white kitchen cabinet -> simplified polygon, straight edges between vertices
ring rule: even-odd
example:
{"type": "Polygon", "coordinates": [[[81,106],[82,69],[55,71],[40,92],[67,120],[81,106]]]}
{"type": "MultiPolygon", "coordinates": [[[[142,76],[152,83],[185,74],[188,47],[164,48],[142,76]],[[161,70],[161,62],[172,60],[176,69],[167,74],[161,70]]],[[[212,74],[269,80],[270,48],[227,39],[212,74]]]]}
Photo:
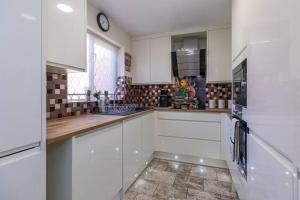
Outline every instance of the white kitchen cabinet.
{"type": "Polygon", "coordinates": [[[123,188],[125,192],[131,184],[132,184],[149,162],[151,161],[154,149],[154,143],[153,145],[154,137],[154,114],[153,112],[131,119],[125,120],[123,123],[123,173],[124,179],[123,188]]]}
{"type": "Polygon", "coordinates": [[[142,126],[142,152],[144,165],[146,166],[152,158],[154,150],[154,134],[155,118],[155,114],[156,113],[152,112],[141,117],[142,123],[141,128],[142,126]]]}
{"type": "Polygon", "coordinates": [[[170,137],[162,135],[158,135],[156,141],[157,151],[170,153],[180,155],[188,155],[206,158],[219,159],[220,159],[220,141],[202,140],[192,139],[188,138],[184,138],[170,137]]]}
{"type": "Polygon", "coordinates": [[[171,70],[171,37],[169,36],[164,36],[166,37],[162,37],[151,39],[150,42],[150,74],[151,76],[150,81],[153,83],[171,83],[171,75],[172,71],[171,70]]]}
{"type": "Polygon", "coordinates": [[[74,145],[73,152],[73,200],[92,199],[112,199],[122,189],[122,124],[118,124],[104,129],[100,129],[82,136],[75,137],[73,144],[74,145]]]}
{"type": "Polygon", "coordinates": [[[257,136],[250,132],[248,139],[248,148],[247,146],[248,154],[248,180],[247,187],[244,189],[247,190],[247,200],[289,200],[293,200],[294,188],[293,182],[294,178],[293,175],[295,171],[295,168],[292,163],[276,151],[261,140],[257,136]]]}
{"type": "Polygon", "coordinates": [[[132,44],[132,79],[133,83],[149,83],[150,81],[150,41],[148,40],[139,40],[137,41],[133,41],[132,44]]]}
{"type": "MultiPolygon", "coordinates": [[[[249,2],[236,0],[233,0],[232,3],[232,60],[235,60],[238,56],[243,50],[246,46],[247,42],[246,37],[247,39],[247,28],[246,24],[248,23],[247,16],[249,12],[250,7],[249,2]]],[[[254,17],[253,14],[252,17],[254,17]]]]}
{"type": "Polygon", "coordinates": [[[171,83],[171,36],[164,36],[160,37],[143,39],[132,40],[132,60],[133,66],[132,64],[133,71],[132,75],[134,84],[141,84],[164,83],[171,83]]]}
{"type": "Polygon", "coordinates": [[[138,176],[141,170],[143,165],[142,148],[142,128],[141,119],[142,118],[138,117],[136,118],[127,120],[123,122],[123,164],[124,170],[123,174],[124,178],[124,190],[126,190],[134,181],[138,176]]]}
{"type": "Polygon", "coordinates": [[[0,109],[0,119],[1,123],[0,138],[0,157],[19,151],[23,150],[32,146],[37,146],[41,140],[42,132],[42,126],[41,125],[43,116],[41,100],[42,94],[42,88],[45,87],[41,79],[43,75],[42,71],[43,67],[42,56],[42,1],[38,0],[21,1],[17,0],[11,1],[1,1],[0,6],[0,25],[2,30],[0,36],[0,49],[1,55],[0,59],[1,65],[1,73],[0,90],[2,91],[0,109]],[[17,108],[13,108],[8,105],[19,105],[21,98],[24,105],[17,108]]]}
{"type": "Polygon", "coordinates": [[[207,82],[231,82],[232,78],[231,57],[231,29],[227,28],[228,29],[224,29],[212,30],[208,31],[208,49],[207,53],[208,53],[207,82]]]}
{"type": "Polygon", "coordinates": [[[122,188],[122,123],[119,123],[89,132],[82,135],[76,136],[69,140],[62,142],[53,144],[48,146],[47,155],[47,200],[72,200],[95,199],[112,199],[119,194],[122,188]]]}
{"type": "Polygon", "coordinates": [[[47,65],[51,65],[51,66],[68,68],[80,70],[86,70],[86,0],[67,0],[63,1],[57,0],[47,0],[47,6],[46,27],[47,35],[46,33],[47,45],[47,65]],[[58,8],[61,4],[65,5],[72,12],[64,11],[58,8]]]}
{"type": "Polygon", "coordinates": [[[221,118],[219,113],[200,113],[178,112],[158,112],[157,126],[155,135],[156,139],[155,150],[158,151],[176,154],[197,156],[200,157],[216,159],[225,159],[221,155],[221,118]]]}

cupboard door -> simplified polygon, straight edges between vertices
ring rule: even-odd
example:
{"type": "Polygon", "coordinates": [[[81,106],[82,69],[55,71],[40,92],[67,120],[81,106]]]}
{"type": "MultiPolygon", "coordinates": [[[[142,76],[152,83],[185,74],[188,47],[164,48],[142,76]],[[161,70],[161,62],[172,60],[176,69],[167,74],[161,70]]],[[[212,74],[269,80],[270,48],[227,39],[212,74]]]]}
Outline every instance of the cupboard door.
{"type": "Polygon", "coordinates": [[[210,82],[224,82],[229,81],[230,83],[232,78],[231,72],[232,74],[231,61],[231,30],[229,29],[220,29],[222,30],[218,30],[208,31],[208,60],[207,77],[207,81],[210,82]]]}
{"type": "Polygon", "coordinates": [[[154,83],[171,83],[171,36],[165,36],[167,37],[163,37],[155,38],[150,40],[150,49],[151,77],[151,82],[154,83]]]}
{"type": "Polygon", "coordinates": [[[150,114],[143,115],[141,119],[142,121],[142,151],[144,164],[146,165],[149,163],[147,163],[151,157],[154,151],[154,113],[150,113],[150,114]]]}
{"type": "Polygon", "coordinates": [[[48,65],[51,65],[61,67],[67,67],[79,69],[84,70],[86,69],[86,31],[86,0],[67,0],[63,1],[63,5],[69,6],[69,12],[64,11],[58,8],[62,3],[60,0],[47,0],[47,4],[47,59],[48,65]]]}
{"type": "Polygon", "coordinates": [[[72,200],[92,199],[90,200],[101,199],[111,199],[122,189],[122,123],[117,125],[111,126],[106,128],[97,130],[91,133],[81,136],[75,138],[73,144],[73,178],[73,186],[72,190],[73,196],[72,200]]]}
{"type": "Polygon", "coordinates": [[[132,68],[133,74],[133,83],[136,84],[150,83],[150,41],[148,40],[138,40],[132,42],[132,64],[133,70],[132,68]]]}
{"type": "Polygon", "coordinates": [[[28,0],[24,1],[16,0],[0,1],[0,25],[2,30],[0,32],[0,47],[1,57],[0,55],[1,69],[0,89],[1,93],[0,114],[0,157],[7,154],[12,153],[10,150],[18,151],[20,147],[31,145],[36,145],[41,139],[42,106],[41,104],[42,88],[44,85],[41,80],[42,74],[42,27],[42,0],[28,0]]]}
{"type": "Polygon", "coordinates": [[[252,200],[254,199],[259,200],[293,200],[293,174],[295,170],[293,164],[274,149],[259,138],[251,131],[248,137],[248,145],[247,149],[248,153],[248,161],[247,166],[248,173],[247,178],[248,182],[246,190],[247,190],[247,199],[252,200]]]}
{"type": "Polygon", "coordinates": [[[141,117],[133,119],[125,121],[124,120],[123,127],[123,156],[124,180],[124,184],[125,190],[131,185],[138,176],[140,171],[141,170],[143,166],[142,149],[142,137],[141,128],[142,130],[141,121],[141,117]]]}

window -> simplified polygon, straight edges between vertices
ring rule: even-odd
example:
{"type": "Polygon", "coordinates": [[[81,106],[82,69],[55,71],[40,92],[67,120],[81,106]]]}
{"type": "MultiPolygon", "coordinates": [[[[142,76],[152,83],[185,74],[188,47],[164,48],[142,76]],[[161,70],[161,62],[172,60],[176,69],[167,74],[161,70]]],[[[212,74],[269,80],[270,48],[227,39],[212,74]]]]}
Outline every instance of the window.
{"type": "Polygon", "coordinates": [[[101,91],[102,95],[106,90],[110,94],[114,93],[116,87],[117,73],[117,60],[118,48],[90,34],[87,34],[87,72],[68,73],[68,100],[81,101],[86,99],[86,93],[89,88],[92,92],[97,91],[101,91]]]}

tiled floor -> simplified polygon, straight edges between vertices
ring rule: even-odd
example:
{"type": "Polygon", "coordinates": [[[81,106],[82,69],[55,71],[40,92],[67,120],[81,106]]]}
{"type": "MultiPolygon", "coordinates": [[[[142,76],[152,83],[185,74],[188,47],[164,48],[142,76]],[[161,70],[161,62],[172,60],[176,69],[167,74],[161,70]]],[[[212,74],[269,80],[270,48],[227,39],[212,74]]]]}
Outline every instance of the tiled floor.
{"type": "Polygon", "coordinates": [[[234,200],[238,199],[236,193],[232,191],[232,185],[231,178],[228,169],[223,169],[190,164],[164,160],[154,159],[148,167],[126,193],[126,200],[234,200]]]}

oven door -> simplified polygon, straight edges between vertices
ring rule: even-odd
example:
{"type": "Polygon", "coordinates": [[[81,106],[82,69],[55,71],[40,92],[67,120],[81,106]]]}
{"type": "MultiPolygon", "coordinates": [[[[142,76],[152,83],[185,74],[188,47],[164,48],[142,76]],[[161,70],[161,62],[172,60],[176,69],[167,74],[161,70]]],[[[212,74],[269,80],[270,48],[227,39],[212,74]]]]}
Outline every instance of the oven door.
{"type": "Polygon", "coordinates": [[[247,142],[248,128],[246,122],[242,121],[239,121],[239,130],[237,135],[238,139],[238,153],[237,155],[238,159],[238,163],[239,169],[243,177],[244,176],[246,180],[247,178],[247,142]]]}

